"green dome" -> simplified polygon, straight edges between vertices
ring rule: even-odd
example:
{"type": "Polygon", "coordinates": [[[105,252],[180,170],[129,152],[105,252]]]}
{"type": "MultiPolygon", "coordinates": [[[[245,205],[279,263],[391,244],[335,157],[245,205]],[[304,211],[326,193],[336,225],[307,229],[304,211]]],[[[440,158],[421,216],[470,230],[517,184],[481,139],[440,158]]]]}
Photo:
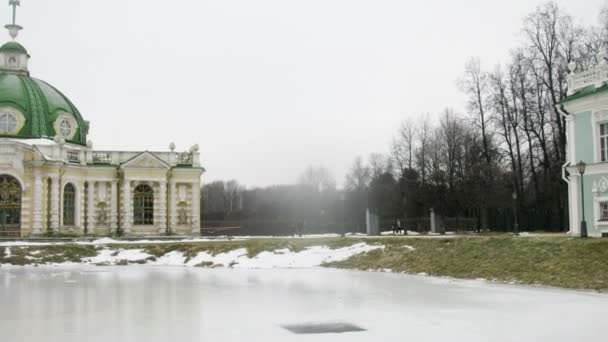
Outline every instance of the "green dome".
{"type": "Polygon", "coordinates": [[[12,52],[19,53],[28,54],[27,50],[20,44],[16,42],[12,41],[6,43],[0,47],[0,52],[12,52]]]}
{"type": "MultiPolygon", "coordinates": [[[[16,134],[8,135],[0,133],[0,137],[7,136],[22,138],[52,138],[61,133],[56,131],[58,118],[67,116],[76,124],[75,131],[66,141],[77,144],[86,145],[86,138],[88,131],[88,122],[84,121],[78,110],[68,98],[51,85],[41,80],[33,78],[28,75],[4,71],[0,71],[0,108],[13,108],[22,113],[25,120],[22,126],[16,134]]],[[[0,47],[0,52],[4,49],[21,47],[21,53],[26,50],[19,44],[11,42],[0,47]]]]}

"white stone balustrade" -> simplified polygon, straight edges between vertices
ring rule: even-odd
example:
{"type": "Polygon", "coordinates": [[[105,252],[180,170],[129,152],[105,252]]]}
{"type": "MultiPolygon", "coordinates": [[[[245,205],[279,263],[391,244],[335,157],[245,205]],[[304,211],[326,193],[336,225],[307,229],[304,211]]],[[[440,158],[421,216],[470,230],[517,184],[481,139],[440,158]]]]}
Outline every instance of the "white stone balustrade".
{"type": "Polygon", "coordinates": [[[597,55],[598,64],[588,70],[575,74],[576,64],[574,63],[569,64],[570,73],[567,77],[568,89],[568,97],[580,90],[592,85],[596,88],[600,87],[608,81],[608,64],[606,60],[606,52],[604,51],[597,55]]]}
{"type": "MultiPolygon", "coordinates": [[[[126,162],[139,155],[142,152],[119,151],[99,151],[90,149],[86,147],[70,144],[59,144],[49,140],[44,145],[38,144],[39,140],[33,143],[43,153],[47,160],[62,161],[72,164],[79,164],[83,165],[92,164],[96,164],[119,165],[126,162]]],[[[162,160],[172,167],[180,165],[188,165],[194,167],[200,167],[200,153],[197,149],[185,152],[177,152],[173,151],[167,152],[163,152],[151,151],[150,153],[162,160]]],[[[23,139],[22,142],[28,142],[23,139]]]]}

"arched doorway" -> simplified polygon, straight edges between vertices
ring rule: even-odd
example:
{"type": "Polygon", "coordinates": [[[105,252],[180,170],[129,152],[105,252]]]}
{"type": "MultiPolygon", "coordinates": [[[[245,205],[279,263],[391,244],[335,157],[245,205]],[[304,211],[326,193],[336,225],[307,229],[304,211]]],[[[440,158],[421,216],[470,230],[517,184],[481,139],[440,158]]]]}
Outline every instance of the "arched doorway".
{"type": "Polygon", "coordinates": [[[0,236],[19,237],[21,236],[21,211],[22,189],[18,180],[11,176],[7,175],[0,175],[0,236]]]}

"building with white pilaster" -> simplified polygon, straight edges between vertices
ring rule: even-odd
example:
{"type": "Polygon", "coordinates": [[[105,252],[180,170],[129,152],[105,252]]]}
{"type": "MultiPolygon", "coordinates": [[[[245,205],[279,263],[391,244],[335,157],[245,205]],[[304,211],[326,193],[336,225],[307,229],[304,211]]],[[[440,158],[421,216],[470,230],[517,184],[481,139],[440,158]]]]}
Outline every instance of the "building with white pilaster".
{"type": "MultiPolygon", "coordinates": [[[[21,27],[15,24],[14,14],[13,23],[6,26],[13,40],[0,47],[0,236],[22,237],[50,235],[111,235],[115,234],[134,235],[188,235],[200,233],[200,179],[203,172],[199,158],[199,147],[195,145],[185,152],[176,152],[173,143],[166,152],[144,151],[95,151],[87,137],[89,124],[69,99],[47,82],[31,77],[28,67],[29,54],[22,45],[14,41],[21,27]]],[[[14,10],[20,1],[10,0],[14,10]]]]}
{"type": "Polygon", "coordinates": [[[587,70],[575,72],[577,66],[573,63],[569,64],[570,72],[567,79],[568,83],[568,92],[567,96],[558,107],[566,122],[567,138],[567,154],[566,163],[563,168],[563,178],[568,183],[570,231],[574,236],[587,235],[593,237],[608,236],[608,56],[605,50],[597,55],[598,63],[587,70]],[[580,228],[586,226],[586,230],[580,228]]]}

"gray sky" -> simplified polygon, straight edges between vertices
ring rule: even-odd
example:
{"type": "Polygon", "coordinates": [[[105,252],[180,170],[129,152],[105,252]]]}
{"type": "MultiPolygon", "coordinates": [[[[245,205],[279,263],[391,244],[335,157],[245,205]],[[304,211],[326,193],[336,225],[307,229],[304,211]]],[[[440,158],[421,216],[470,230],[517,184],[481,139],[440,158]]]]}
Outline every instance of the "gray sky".
{"type": "MultiPolygon", "coordinates": [[[[17,22],[25,27],[18,40],[25,45],[32,56],[30,67],[33,76],[48,81],[70,97],[91,125],[90,137],[98,149],[145,150],[166,150],[173,140],[181,151],[198,142],[207,172],[202,181],[233,178],[249,186],[294,182],[307,165],[323,165],[330,169],[340,184],[354,157],[375,152],[386,152],[397,126],[405,117],[427,112],[436,114],[448,106],[462,112],[466,101],[455,84],[469,56],[479,56],[488,68],[506,59],[510,49],[517,47],[522,18],[541,2],[528,0],[437,0],[415,1],[393,0],[121,0],[22,0],[17,22]]],[[[584,23],[595,24],[598,11],[604,0],[562,0],[556,2],[584,23]]],[[[9,9],[4,3],[1,9],[3,23],[9,23],[9,9]]]]}

